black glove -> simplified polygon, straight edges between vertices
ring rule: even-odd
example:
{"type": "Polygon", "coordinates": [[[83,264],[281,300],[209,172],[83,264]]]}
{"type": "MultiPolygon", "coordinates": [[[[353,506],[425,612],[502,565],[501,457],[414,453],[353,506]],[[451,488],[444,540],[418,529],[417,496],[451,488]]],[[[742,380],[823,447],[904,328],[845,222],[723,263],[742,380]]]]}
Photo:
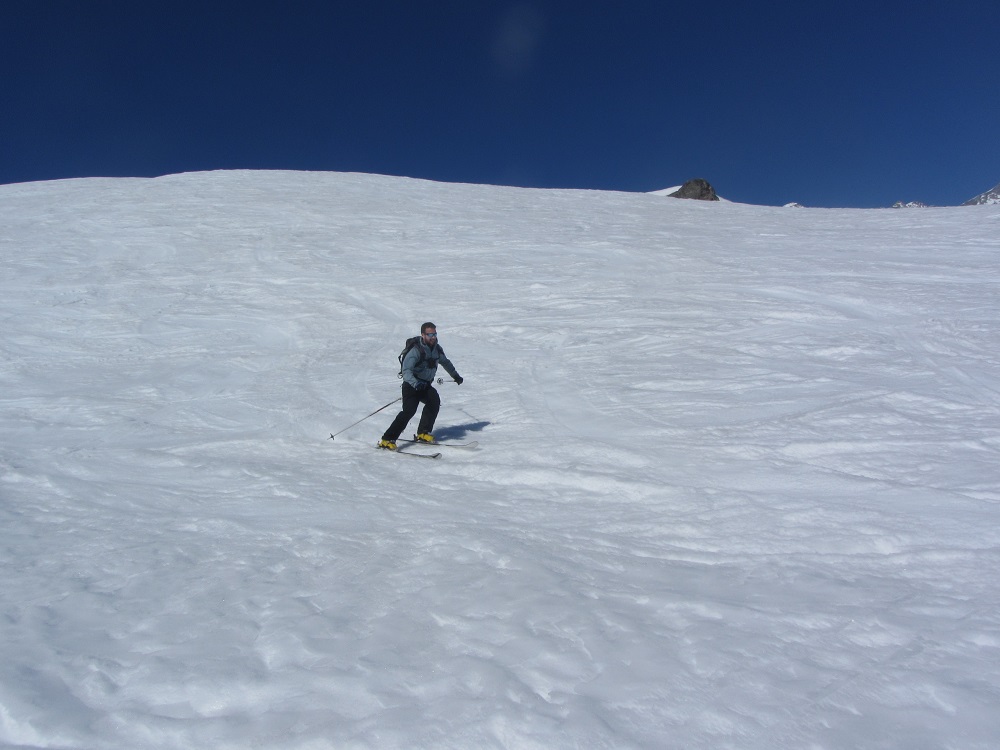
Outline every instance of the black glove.
{"type": "Polygon", "coordinates": [[[464,379],[460,375],[456,375],[454,379],[455,382],[460,385],[463,383],[464,379]]]}
{"type": "Polygon", "coordinates": [[[425,381],[419,381],[418,379],[417,384],[414,388],[417,391],[422,391],[426,389],[429,384],[425,381]]]}

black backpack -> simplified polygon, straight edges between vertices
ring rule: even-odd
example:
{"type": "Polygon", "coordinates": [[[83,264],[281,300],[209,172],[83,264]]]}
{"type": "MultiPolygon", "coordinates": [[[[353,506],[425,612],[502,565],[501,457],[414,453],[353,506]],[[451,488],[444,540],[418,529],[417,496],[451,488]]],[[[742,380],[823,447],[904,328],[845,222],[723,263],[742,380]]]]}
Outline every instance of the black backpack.
{"type": "MultiPolygon", "coordinates": [[[[421,336],[418,335],[407,339],[404,347],[398,357],[399,365],[398,378],[403,378],[403,371],[402,364],[405,357],[410,350],[421,341],[421,336]]],[[[425,359],[422,348],[420,350],[420,357],[419,361],[423,361],[425,359]]]]}

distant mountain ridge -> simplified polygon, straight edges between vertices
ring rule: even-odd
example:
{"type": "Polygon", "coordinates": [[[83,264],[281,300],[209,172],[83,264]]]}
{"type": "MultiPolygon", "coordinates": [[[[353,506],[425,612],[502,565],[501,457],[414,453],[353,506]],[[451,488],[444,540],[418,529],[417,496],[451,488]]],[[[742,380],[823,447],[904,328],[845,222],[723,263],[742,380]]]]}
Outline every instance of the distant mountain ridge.
{"type": "MultiPolygon", "coordinates": [[[[703,200],[720,200],[712,186],[706,181],[702,179],[690,180],[683,185],[652,191],[651,194],[683,198],[695,198],[703,200]]],[[[1000,204],[1000,183],[991,189],[960,204],[964,206],[991,204],[1000,204]]],[[[925,208],[929,205],[920,201],[897,201],[891,207],[896,209],[907,208],[925,208]]],[[[803,207],[798,202],[785,203],[785,207],[803,207]]]]}
{"type": "MultiPolygon", "coordinates": [[[[998,185],[989,190],[966,201],[959,205],[966,206],[992,204],[1000,204],[1000,183],[998,185]]],[[[918,201],[897,201],[891,208],[921,208],[928,207],[928,204],[918,201]]]]}
{"type": "Polygon", "coordinates": [[[991,189],[969,200],[962,204],[963,206],[992,204],[1000,204],[1000,183],[991,189]]]}

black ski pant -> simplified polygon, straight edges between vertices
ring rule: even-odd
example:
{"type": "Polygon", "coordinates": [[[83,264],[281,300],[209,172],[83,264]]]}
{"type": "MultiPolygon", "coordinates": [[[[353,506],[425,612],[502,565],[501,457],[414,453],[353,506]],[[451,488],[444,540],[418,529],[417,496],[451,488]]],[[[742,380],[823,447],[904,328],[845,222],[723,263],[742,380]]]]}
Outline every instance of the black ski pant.
{"type": "Polygon", "coordinates": [[[431,433],[440,408],[440,396],[434,387],[430,385],[420,390],[415,389],[406,382],[402,386],[402,408],[383,435],[383,439],[396,441],[416,412],[420,403],[424,405],[418,425],[417,433],[431,433]]]}

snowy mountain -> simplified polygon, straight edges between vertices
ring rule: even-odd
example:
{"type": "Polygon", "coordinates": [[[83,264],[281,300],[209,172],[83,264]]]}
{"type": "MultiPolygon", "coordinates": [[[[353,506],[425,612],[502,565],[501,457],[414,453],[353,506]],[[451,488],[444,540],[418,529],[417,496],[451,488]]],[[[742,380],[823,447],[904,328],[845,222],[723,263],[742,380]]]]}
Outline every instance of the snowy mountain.
{"type": "Polygon", "coordinates": [[[993,188],[979,195],[962,204],[963,205],[967,205],[1000,204],[1000,184],[999,184],[993,188]]]}
{"type": "Polygon", "coordinates": [[[1000,209],[849,210],[761,207],[634,194],[456,185],[357,174],[221,172],[142,179],[96,179],[0,186],[0,563],[0,747],[69,749],[564,748],[826,748],[989,748],[1000,734],[1000,334],[1000,209]],[[397,352],[424,320],[434,321],[464,384],[442,383],[438,438],[480,443],[430,462],[372,448],[395,413],[397,352]]]}

